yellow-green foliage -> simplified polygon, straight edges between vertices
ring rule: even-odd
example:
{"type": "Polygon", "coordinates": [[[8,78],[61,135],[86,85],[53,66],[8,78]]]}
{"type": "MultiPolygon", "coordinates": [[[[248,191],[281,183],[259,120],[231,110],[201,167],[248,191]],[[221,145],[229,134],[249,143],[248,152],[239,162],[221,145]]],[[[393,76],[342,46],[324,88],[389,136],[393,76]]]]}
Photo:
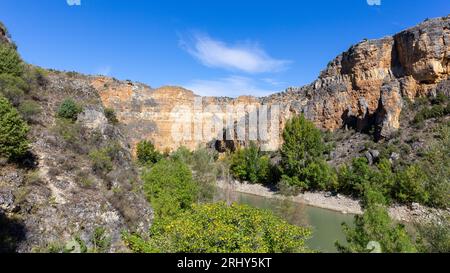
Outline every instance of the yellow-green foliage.
{"type": "Polygon", "coordinates": [[[125,235],[125,240],[134,252],[154,253],[166,252],[173,253],[298,253],[309,252],[304,242],[311,236],[311,230],[292,225],[279,218],[269,211],[261,210],[244,205],[233,204],[229,206],[224,203],[215,203],[217,204],[194,205],[192,209],[184,212],[173,218],[157,222],[151,228],[149,241],[135,235],[125,235]]]}

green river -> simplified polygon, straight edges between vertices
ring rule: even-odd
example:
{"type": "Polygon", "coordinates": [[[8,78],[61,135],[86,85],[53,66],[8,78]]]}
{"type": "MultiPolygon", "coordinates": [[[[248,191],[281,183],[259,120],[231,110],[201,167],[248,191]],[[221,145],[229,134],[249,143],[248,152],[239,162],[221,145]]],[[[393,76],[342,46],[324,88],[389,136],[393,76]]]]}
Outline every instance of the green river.
{"type": "Polygon", "coordinates": [[[292,224],[311,227],[313,231],[313,237],[307,243],[310,248],[327,253],[337,251],[334,244],[337,240],[342,243],[346,241],[341,226],[342,222],[352,224],[353,220],[353,215],[344,214],[337,212],[296,203],[286,200],[271,199],[259,196],[236,192],[228,192],[218,189],[216,195],[216,199],[231,202],[250,205],[257,208],[268,209],[285,219],[292,224]]]}

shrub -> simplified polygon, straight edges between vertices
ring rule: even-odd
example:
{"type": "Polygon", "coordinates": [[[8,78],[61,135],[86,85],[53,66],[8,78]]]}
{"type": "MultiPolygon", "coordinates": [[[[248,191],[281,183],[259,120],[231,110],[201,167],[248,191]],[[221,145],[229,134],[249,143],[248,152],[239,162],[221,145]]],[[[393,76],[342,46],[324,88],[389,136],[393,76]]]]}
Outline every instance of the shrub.
{"type": "Polygon", "coordinates": [[[83,143],[81,141],[82,131],[82,127],[80,124],[74,123],[70,120],[66,119],[57,119],[55,125],[53,129],[56,133],[62,137],[68,149],[69,148],[80,152],[84,152],[85,148],[83,143]]]}
{"type": "Polygon", "coordinates": [[[332,170],[324,160],[324,154],[327,150],[327,146],[324,144],[321,131],[315,127],[313,123],[309,121],[302,115],[294,118],[287,122],[283,134],[284,142],[281,149],[281,155],[282,159],[281,164],[282,171],[286,181],[291,181],[294,185],[304,189],[324,189],[335,183],[335,177],[332,173],[332,170]],[[287,177],[293,178],[288,180],[287,177]]]}
{"type": "Polygon", "coordinates": [[[163,252],[174,253],[293,253],[310,252],[304,242],[311,236],[311,230],[302,227],[291,225],[276,216],[271,212],[257,209],[244,205],[234,205],[228,206],[224,203],[195,205],[192,210],[186,211],[174,218],[154,224],[151,228],[149,241],[135,235],[126,235],[125,240],[133,251],[144,253],[159,253],[163,252]]]}
{"type": "Polygon", "coordinates": [[[417,252],[417,249],[406,231],[403,225],[394,223],[390,218],[386,207],[377,203],[368,205],[363,215],[355,216],[354,227],[350,227],[348,224],[343,224],[343,228],[348,244],[344,246],[337,242],[336,245],[340,252],[349,253],[366,253],[376,251],[375,249],[371,248],[369,243],[373,242],[379,244],[381,248],[380,251],[384,253],[406,253],[417,252]]]}
{"type": "Polygon", "coordinates": [[[8,100],[0,96],[0,156],[14,159],[23,156],[27,152],[29,147],[29,143],[27,139],[27,135],[29,128],[20,116],[18,112],[8,101],[8,100]]]}
{"type": "Polygon", "coordinates": [[[426,180],[427,178],[423,171],[418,165],[412,165],[397,173],[396,178],[396,183],[394,188],[394,192],[395,198],[401,202],[408,203],[416,202],[424,204],[428,201],[429,196],[426,190],[426,180]]]}
{"type": "Polygon", "coordinates": [[[119,123],[119,120],[118,120],[115,112],[114,109],[110,108],[105,108],[104,111],[105,116],[110,124],[115,125],[119,123]]]}
{"type": "Polygon", "coordinates": [[[8,44],[2,43],[4,44],[0,44],[0,74],[9,74],[14,76],[19,77],[22,75],[23,71],[23,63],[19,55],[14,47],[8,44]]]}
{"type": "Polygon", "coordinates": [[[154,146],[150,141],[145,140],[140,142],[137,145],[137,158],[139,163],[143,165],[149,164],[153,164],[157,162],[162,159],[162,155],[156,150],[154,146]]]}
{"type": "Polygon", "coordinates": [[[28,89],[28,86],[25,81],[19,77],[9,74],[0,74],[0,95],[3,95],[5,97],[15,106],[19,105],[23,98],[25,93],[28,89]]]}
{"type": "Polygon", "coordinates": [[[216,179],[218,175],[218,167],[215,161],[216,152],[203,148],[195,150],[192,154],[192,159],[189,165],[193,173],[193,177],[195,181],[199,184],[199,192],[198,201],[202,202],[205,201],[210,201],[213,199],[215,191],[215,185],[216,179]]]}
{"type": "Polygon", "coordinates": [[[426,108],[422,109],[419,113],[418,112],[414,118],[413,123],[417,124],[429,119],[435,118],[439,118],[444,116],[449,113],[447,113],[447,108],[442,105],[435,105],[430,108],[426,108]]]}
{"type": "Polygon", "coordinates": [[[22,76],[23,80],[27,83],[30,88],[30,90],[37,89],[40,87],[46,86],[48,83],[48,78],[47,80],[48,72],[40,67],[36,67],[31,65],[26,65],[22,76]]]}
{"type": "Polygon", "coordinates": [[[427,253],[450,253],[450,216],[442,216],[437,219],[429,223],[415,224],[418,231],[418,247],[420,252],[427,253]]]}
{"type": "Polygon", "coordinates": [[[366,158],[357,158],[352,161],[351,166],[342,166],[338,172],[338,189],[345,193],[360,197],[363,197],[365,191],[368,187],[373,188],[382,193],[385,198],[389,201],[392,189],[395,182],[395,179],[391,164],[387,159],[382,159],[375,168],[370,167],[366,158]]]}
{"type": "Polygon", "coordinates": [[[93,249],[92,247],[92,252],[97,253],[107,253],[111,245],[111,239],[106,233],[106,229],[101,227],[96,227],[90,239],[93,249]]]}
{"type": "Polygon", "coordinates": [[[81,106],[76,103],[73,99],[65,99],[60,106],[57,111],[57,115],[58,117],[74,121],[76,121],[78,116],[83,110],[81,106]]]}
{"type": "Polygon", "coordinates": [[[438,131],[438,138],[431,143],[429,147],[425,152],[424,158],[418,163],[427,176],[426,190],[429,196],[427,205],[435,207],[446,208],[450,207],[450,162],[448,159],[450,152],[450,125],[448,124],[441,126],[438,131]]]}
{"type": "Polygon", "coordinates": [[[190,208],[192,204],[196,201],[199,191],[197,183],[193,180],[191,172],[188,166],[182,162],[168,159],[163,159],[152,166],[152,168],[144,173],[142,177],[144,182],[144,191],[149,202],[151,203],[156,215],[159,217],[171,216],[177,214],[180,210],[184,210],[190,208]]]}
{"type": "Polygon", "coordinates": [[[269,182],[269,176],[271,167],[269,158],[261,153],[260,149],[259,149],[253,141],[248,148],[239,149],[232,155],[230,169],[231,167],[231,172],[234,176],[236,178],[242,181],[247,181],[251,183],[265,183],[269,182]]]}
{"type": "Polygon", "coordinates": [[[22,116],[28,123],[32,123],[35,119],[35,116],[39,114],[41,112],[41,108],[39,104],[36,102],[32,100],[24,100],[20,105],[18,109],[22,116]]]}
{"type": "Polygon", "coordinates": [[[94,172],[98,175],[102,175],[103,176],[112,171],[113,165],[111,158],[108,153],[108,149],[100,149],[98,150],[92,151],[89,155],[90,158],[92,163],[92,168],[94,172]]]}

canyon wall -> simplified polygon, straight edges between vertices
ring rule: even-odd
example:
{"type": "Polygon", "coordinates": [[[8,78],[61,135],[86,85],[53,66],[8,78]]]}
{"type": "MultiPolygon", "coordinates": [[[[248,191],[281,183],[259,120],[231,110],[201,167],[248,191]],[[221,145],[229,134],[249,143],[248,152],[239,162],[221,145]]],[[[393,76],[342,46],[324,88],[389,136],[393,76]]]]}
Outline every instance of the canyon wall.
{"type": "Polygon", "coordinates": [[[170,151],[182,146],[193,149],[221,138],[222,134],[228,135],[228,144],[223,141],[214,143],[218,149],[227,145],[245,144],[251,137],[248,122],[257,111],[256,116],[261,117],[261,113],[257,109],[267,105],[270,121],[266,125],[268,134],[273,136],[259,142],[268,150],[276,150],[281,143],[280,133],[286,121],[294,115],[302,113],[322,129],[333,130],[347,126],[361,131],[374,130],[379,137],[387,137],[399,128],[399,118],[406,100],[414,101],[417,97],[435,95],[437,88],[443,87],[448,92],[448,82],[450,67],[450,16],[432,19],[392,36],[376,40],[365,40],[335,58],[312,84],[299,88],[290,88],[284,92],[261,98],[250,97],[228,98],[201,98],[191,91],[178,87],[164,87],[155,89],[139,83],[123,82],[104,77],[91,77],[91,84],[98,92],[105,106],[115,109],[121,122],[127,127],[127,131],[132,147],[140,140],[147,139],[152,140],[160,151],[170,151]],[[210,134],[207,124],[212,119],[222,119],[223,128],[219,128],[210,134]],[[238,123],[247,122],[245,138],[236,138],[238,123]],[[182,127],[189,131],[191,136],[181,139],[173,136],[173,132],[178,130],[182,127]],[[202,120],[203,129],[196,130],[198,119],[202,120]],[[227,110],[230,106],[236,108],[231,114],[227,110]],[[203,114],[197,116],[197,111],[203,114]]]}

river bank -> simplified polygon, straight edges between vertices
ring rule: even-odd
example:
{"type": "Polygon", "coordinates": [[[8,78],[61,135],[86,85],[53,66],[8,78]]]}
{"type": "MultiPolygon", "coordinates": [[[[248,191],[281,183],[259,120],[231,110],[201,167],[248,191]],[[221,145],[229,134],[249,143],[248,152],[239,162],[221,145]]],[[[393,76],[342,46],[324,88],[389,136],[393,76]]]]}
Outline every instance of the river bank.
{"type": "MultiPolygon", "coordinates": [[[[221,180],[222,181],[217,181],[217,186],[223,190],[255,195],[267,198],[283,200],[288,200],[292,202],[298,203],[339,212],[345,214],[351,214],[358,215],[364,213],[359,200],[339,194],[335,196],[328,192],[308,192],[302,193],[296,196],[284,196],[273,190],[259,184],[242,183],[237,181],[230,182],[221,180]]],[[[411,206],[395,204],[389,208],[389,213],[392,218],[398,221],[411,223],[414,222],[427,222],[436,218],[441,215],[448,214],[449,211],[430,208],[415,203],[411,206]]]]}

